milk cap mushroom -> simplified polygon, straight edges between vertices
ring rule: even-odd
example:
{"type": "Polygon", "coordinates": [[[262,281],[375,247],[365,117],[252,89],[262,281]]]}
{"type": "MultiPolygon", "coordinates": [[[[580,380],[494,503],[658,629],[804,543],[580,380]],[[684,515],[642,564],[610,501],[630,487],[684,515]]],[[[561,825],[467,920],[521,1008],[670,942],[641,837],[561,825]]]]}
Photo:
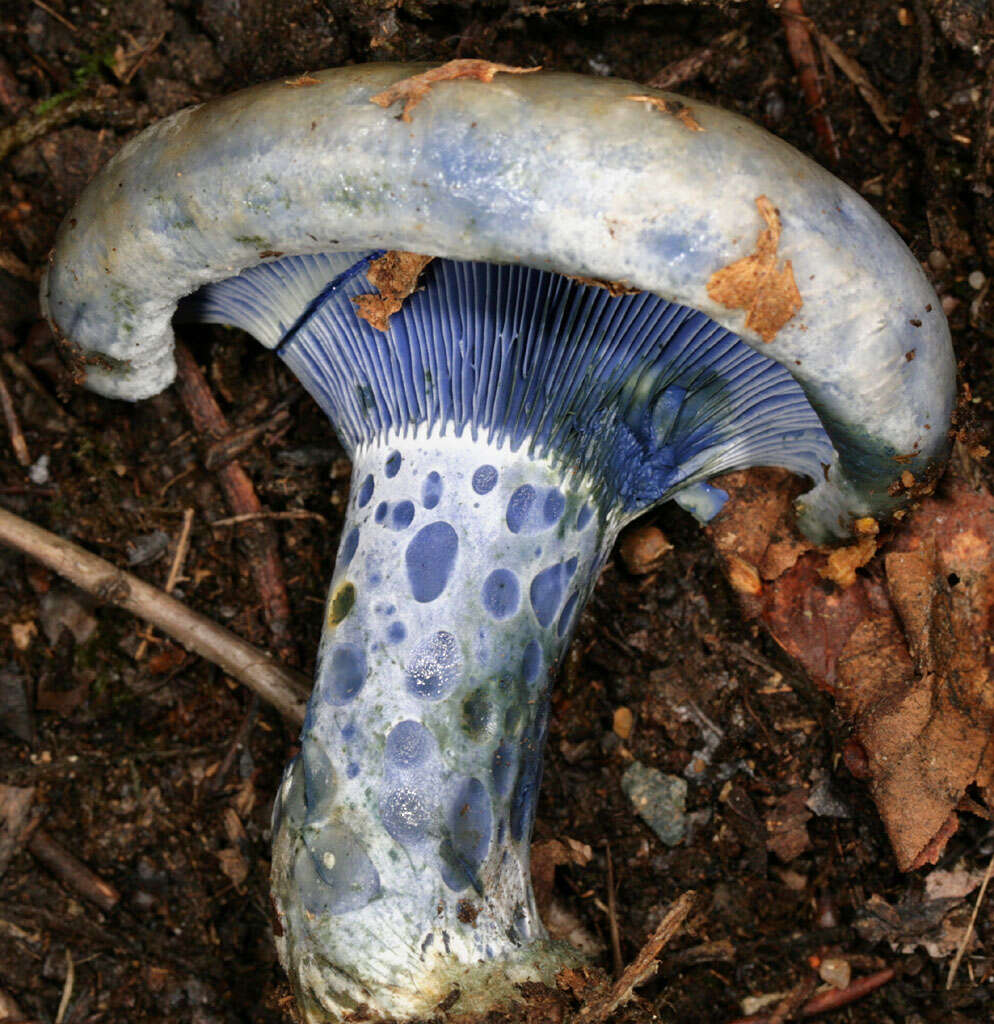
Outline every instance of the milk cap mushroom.
{"type": "Polygon", "coordinates": [[[800,527],[817,542],[849,537],[856,519],[883,518],[903,503],[900,474],[932,475],[946,452],[955,376],[947,326],[934,293],[907,247],[858,195],[792,148],[736,115],[625,82],[462,61],[440,67],[373,65],[338,69],[247,90],[168,117],[127,144],[91,183],[61,230],[41,294],[51,324],[76,354],[84,383],[104,395],[135,400],[158,392],[173,380],[173,314],[239,325],[281,355],[326,412],[354,463],[353,480],[300,754],[287,769],[274,812],[273,880],[279,949],[306,1020],[419,1018],[443,1003],[458,1014],[518,1000],[518,981],[551,981],[576,954],[547,937],[530,891],[529,852],[553,677],[618,529],[648,508],[671,497],[707,520],[724,500],[707,479],[752,464],[787,466],[813,483],[797,504],[800,527]]]}

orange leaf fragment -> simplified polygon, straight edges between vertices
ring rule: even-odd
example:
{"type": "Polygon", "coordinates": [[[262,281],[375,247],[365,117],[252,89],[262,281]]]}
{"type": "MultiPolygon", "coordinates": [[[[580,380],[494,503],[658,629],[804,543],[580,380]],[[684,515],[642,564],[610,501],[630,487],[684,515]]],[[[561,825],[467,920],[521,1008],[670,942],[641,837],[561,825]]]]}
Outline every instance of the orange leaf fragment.
{"type": "Polygon", "coordinates": [[[400,121],[411,122],[411,111],[427,96],[433,85],[439,82],[461,79],[473,79],[487,83],[491,82],[497,73],[526,74],[541,70],[541,67],[525,68],[478,59],[454,59],[440,66],[402,80],[372,97],[370,101],[386,109],[402,98],[405,102],[400,121]]]}
{"type": "Polygon", "coordinates": [[[712,299],[729,308],[747,310],[746,327],[752,329],[767,343],[771,342],[782,327],[801,309],[803,302],[795,282],[790,260],[777,267],[777,253],[781,232],[781,223],[778,211],[764,194],[754,200],[767,228],[761,231],[757,240],[755,252],[713,273],[708,281],[707,292],[712,299]]]}
{"type": "Polygon", "coordinates": [[[415,289],[421,272],[434,257],[400,251],[389,251],[370,265],[366,275],[370,284],[377,288],[378,292],[355,297],[353,301],[357,308],[357,314],[377,330],[385,332],[389,327],[390,317],[401,309],[403,302],[415,289]]]}

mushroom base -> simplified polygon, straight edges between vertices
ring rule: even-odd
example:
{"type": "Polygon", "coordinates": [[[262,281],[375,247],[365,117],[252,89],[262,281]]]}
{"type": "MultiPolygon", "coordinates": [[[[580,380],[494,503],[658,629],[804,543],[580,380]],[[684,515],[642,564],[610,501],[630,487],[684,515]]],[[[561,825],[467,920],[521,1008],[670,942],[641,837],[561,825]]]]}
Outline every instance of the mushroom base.
{"type": "Polygon", "coordinates": [[[273,889],[280,954],[307,1022],[337,1021],[362,1008],[366,1019],[411,1019],[438,1012],[439,1005],[468,1014],[520,1000],[516,985],[527,980],[552,984],[558,970],[581,959],[573,949],[550,941],[535,908],[528,860],[548,719],[550,686],[616,531],[617,514],[596,504],[601,482],[580,477],[560,462],[473,440],[468,429],[460,436],[397,439],[356,453],[351,498],[326,613],[316,681],[300,740],[301,752],[288,767],[274,811],[273,889]]]}

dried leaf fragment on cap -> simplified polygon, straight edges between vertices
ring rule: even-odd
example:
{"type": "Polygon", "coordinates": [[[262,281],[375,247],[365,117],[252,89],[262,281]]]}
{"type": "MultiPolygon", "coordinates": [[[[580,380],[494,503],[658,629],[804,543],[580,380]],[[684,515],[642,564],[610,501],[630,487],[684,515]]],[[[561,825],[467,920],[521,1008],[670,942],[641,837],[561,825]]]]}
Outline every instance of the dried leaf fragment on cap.
{"type": "Polygon", "coordinates": [[[390,317],[401,309],[404,301],[416,288],[419,276],[433,257],[401,251],[390,251],[369,265],[366,276],[370,284],[378,290],[378,294],[365,294],[352,299],[357,308],[357,315],[368,322],[378,331],[388,331],[390,317]]]}
{"type": "Polygon", "coordinates": [[[630,101],[639,102],[653,107],[661,112],[675,117],[683,126],[692,131],[701,132],[705,130],[694,116],[690,107],[679,101],[671,98],[646,95],[630,95],[625,98],[630,101]]]}
{"type": "Polygon", "coordinates": [[[766,225],[757,239],[755,252],[713,273],[708,281],[707,290],[710,297],[728,308],[747,310],[746,327],[753,330],[767,343],[771,342],[782,327],[801,309],[803,302],[796,284],[790,259],[777,266],[777,251],[782,230],[779,212],[764,194],[754,201],[766,225]]]}
{"type": "Polygon", "coordinates": [[[526,74],[541,70],[540,66],[527,68],[491,62],[480,59],[455,59],[435,68],[402,80],[372,97],[370,101],[386,109],[402,98],[406,102],[399,119],[405,122],[411,122],[411,112],[430,91],[433,85],[439,82],[461,79],[473,79],[487,83],[491,82],[497,73],[526,74]]]}

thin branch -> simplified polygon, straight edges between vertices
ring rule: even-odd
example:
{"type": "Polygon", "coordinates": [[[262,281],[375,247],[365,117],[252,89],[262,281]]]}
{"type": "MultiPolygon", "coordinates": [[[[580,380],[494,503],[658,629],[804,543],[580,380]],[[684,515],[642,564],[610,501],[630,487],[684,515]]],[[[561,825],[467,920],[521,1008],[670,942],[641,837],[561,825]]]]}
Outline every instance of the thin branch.
{"type": "Polygon", "coordinates": [[[956,974],[973,935],[976,919],[994,870],[994,855],[992,855],[987,867],[973,910],[969,923],[949,970],[946,986],[947,991],[952,988],[956,974]]]}
{"type": "MultiPolygon", "coordinates": [[[[217,469],[217,477],[234,516],[251,516],[241,534],[249,553],[249,566],[262,603],[263,615],[276,641],[279,654],[284,661],[293,661],[295,653],[289,638],[290,607],[279,550],[278,538],[272,524],[261,517],[264,510],[249,476],[237,460],[231,460],[217,469]]],[[[214,442],[231,434],[229,424],[208,385],[203,372],[186,346],[178,341],[175,347],[177,370],[176,386],[179,397],[198,432],[214,442]]]]}
{"type": "Polygon", "coordinates": [[[7,425],[13,450],[18,462],[23,468],[31,464],[30,456],[12,397],[2,372],[0,372],[0,402],[7,425]]]}
{"type": "Polygon", "coordinates": [[[298,725],[303,722],[310,685],[304,676],[280,664],[263,651],[151,585],[79,546],[0,508],[0,541],[37,559],[87,592],[143,618],[193,652],[216,664],[229,675],[260,695],[288,719],[298,725]]]}
{"type": "Polygon", "coordinates": [[[657,958],[662,950],[680,930],[694,906],[696,895],[693,891],[687,891],[673,902],[657,928],[636,957],[606,995],[591,1002],[580,1009],[578,1019],[589,1024],[602,1024],[621,1006],[628,1002],[633,996],[635,988],[649,980],[658,970],[657,958]]]}
{"type": "MultiPolygon", "coordinates": [[[[184,512],[184,517],[180,535],[177,543],[173,561],[165,586],[165,592],[171,595],[178,581],[188,552],[194,514],[194,508],[187,508],[184,512]]],[[[142,640],[135,654],[135,661],[142,661],[150,639],[146,636],[142,640]]]]}

